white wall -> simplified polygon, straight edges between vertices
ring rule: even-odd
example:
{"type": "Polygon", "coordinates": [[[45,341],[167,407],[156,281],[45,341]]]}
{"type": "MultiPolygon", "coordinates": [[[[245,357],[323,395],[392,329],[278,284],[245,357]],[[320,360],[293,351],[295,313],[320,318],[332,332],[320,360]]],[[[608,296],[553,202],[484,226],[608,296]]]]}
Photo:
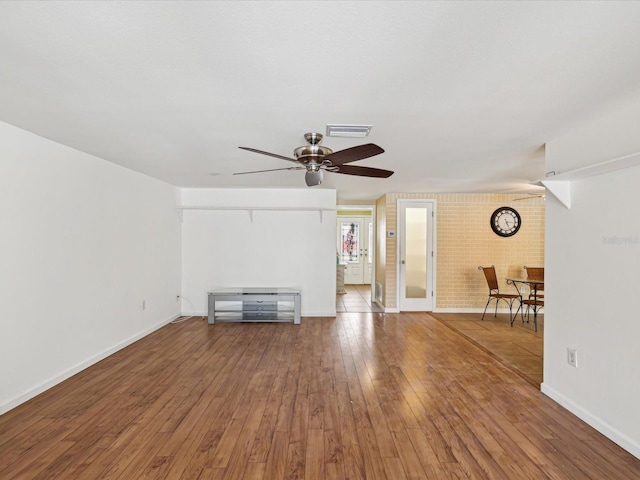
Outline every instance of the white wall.
{"type": "MultiPolygon", "coordinates": [[[[637,211],[640,200],[640,167],[634,167],[572,182],[572,209],[566,209],[548,193],[546,205],[546,299],[543,391],[636,456],[640,456],[640,417],[637,404],[640,399],[640,347],[640,324],[637,313],[637,300],[640,290],[640,216],[637,211]],[[578,349],[578,369],[567,365],[567,347],[578,349]]],[[[640,138],[637,127],[640,116],[640,95],[636,94],[597,112],[572,131],[547,144],[547,170],[562,172],[640,151],[640,138]]]]}
{"type": "Polygon", "coordinates": [[[252,222],[248,210],[185,210],[183,220],[182,272],[183,280],[183,314],[207,315],[207,292],[213,289],[229,287],[289,287],[302,289],[302,316],[335,316],[336,246],[336,190],[318,189],[273,190],[269,189],[182,189],[182,202],[183,206],[262,207],[292,208],[288,211],[254,210],[252,222]],[[310,208],[329,209],[320,216],[319,211],[295,211],[294,208],[310,208]]]}
{"type": "Polygon", "coordinates": [[[176,210],[178,192],[176,188],[92,156],[58,144],[0,122],[0,203],[2,207],[0,245],[0,414],[17,405],[177,317],[179,313],[180,263],[181,226],[176,210]]]}

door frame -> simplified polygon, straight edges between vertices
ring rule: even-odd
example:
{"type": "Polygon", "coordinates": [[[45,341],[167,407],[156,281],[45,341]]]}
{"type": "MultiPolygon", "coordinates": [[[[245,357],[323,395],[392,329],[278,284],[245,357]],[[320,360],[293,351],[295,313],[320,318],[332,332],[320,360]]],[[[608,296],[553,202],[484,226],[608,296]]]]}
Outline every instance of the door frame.
{"type": "MultiPolygon", "coordinates": [[[[336,207],[336,219],[341,218],[338,214],[339,211],[370,211],[373,225],[373,249],[374,253],[372,259],[371,284],[370,298],[373,302],[375,299],[375,293],[376,263],[376,257],[375,253],[377,249],[378,242],[376,236],[376,205],[342,205],[338,204],[336,207]]],[[[335,222],[336,228],[336,235],[333,236],[337,239],[338,238],[337,231],[337,221],[335,222]]],[[[370,256],[371,252],[369,252],[370,256]]]]}
{"type": "Polygon", "coordinates": [[[404,230],[401,224],[401,210],[403,206],[420,205],[427,203],[431,204],[432,214],[432,227],[430,232],[427,232],[428,238],[428,245],[431,244],[431,254],[428,271],[427,286],[431,285],[431,307],[428,311],[435,311],[437,295],[436,275],[437,255],[437,200],[433,199],[397,199],[396,206],[397,229],[396,250],[396,307],[399,312],[402,311],[401,300],[401,246],[404,241],[404,230]]]}

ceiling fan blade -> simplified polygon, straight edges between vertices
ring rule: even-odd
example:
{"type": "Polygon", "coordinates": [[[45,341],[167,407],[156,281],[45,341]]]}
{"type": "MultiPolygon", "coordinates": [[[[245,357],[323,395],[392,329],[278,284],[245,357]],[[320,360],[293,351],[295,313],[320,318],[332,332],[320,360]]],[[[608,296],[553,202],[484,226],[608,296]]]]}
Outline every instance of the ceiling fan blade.
{"type": "Polygon", "coordinates": [[[233,175],[242,175],[246,174],[259,173],[275,171],[290,170],[298,170],[305,169],[305,167],[301,166],[297,167],[288,167],[284,168],[272,169],[263,170],[255,171],[241,172],[233,173],[233,175]]]}
{"type": "Polygon", "coordinates": [[[358,166],[342,165],[333,173],[338,173],[351,175],[382,178],[387,178],[391,176],[395,172],[386,170],[368,167],[358,166]]]}
{"type": "Polygon", "coordinates": [[[530,194],[530,196],[526,197],[517,198],[513,199],[513,201],[532,200],[530,199],[541,198],[545,199],[545,195],[543,194],[530,194]]]}
{"type": "Polygon", "coordinates": [[[364,159],[383,153],[385,150],[375,144],[369,143],[341,150],[325,156],[323,160],[329,160],[333,165],[337,165],[339,166],[351,162],[364,159]]]}
{"type": "Polygon", "coordinates": [[[238,148],[256,153],[265,155],[285,160],[296,163],[300,163],[298,161],[292,158],[287,157],[280,155],[252,148],[246,147],[238,147],[238,148]]]}

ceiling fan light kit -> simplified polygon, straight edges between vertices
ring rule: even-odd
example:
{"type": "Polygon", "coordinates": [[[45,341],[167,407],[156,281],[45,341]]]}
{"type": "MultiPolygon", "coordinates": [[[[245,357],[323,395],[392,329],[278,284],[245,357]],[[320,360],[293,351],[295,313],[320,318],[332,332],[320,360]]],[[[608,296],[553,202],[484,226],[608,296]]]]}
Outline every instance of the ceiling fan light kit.
{"type": "Polygon", "coordinates": [[[371,130],[372,125],[363,125],[341,124],[327,124],[326,129],[326,136],[339,137],[363,138],[368,136],[371,130]]]}
{"type": "Polygon", "coordinates": [[[323,179],[323,170],[330,172],[358,176],[378,178],[387,178],[395,172],[376,168],[350,165],[345,164],[374,156],[384,152],[383,148],[371,143],[352,147],[335,152],[329,148],[320,145],[324,135],[317,133],[306,133],[304,136],[309,145],[299,147],[294,150],[295,159],[284,156],[248,147],[238,147],[241,149],[296,163],[296,167],[283,168],[245,172],[233,173],[236,175],[281,170],[306,170],[305,179],[307,186],[315,186],[321,184],[323,179]]]}
{"type": "Polygon", "coordinates": [[[321,184],[323,179],[323,173],[321,169],[315,170],[308,170],[305,174],[305,181],[307,186],[315,186],[321,184]]]}

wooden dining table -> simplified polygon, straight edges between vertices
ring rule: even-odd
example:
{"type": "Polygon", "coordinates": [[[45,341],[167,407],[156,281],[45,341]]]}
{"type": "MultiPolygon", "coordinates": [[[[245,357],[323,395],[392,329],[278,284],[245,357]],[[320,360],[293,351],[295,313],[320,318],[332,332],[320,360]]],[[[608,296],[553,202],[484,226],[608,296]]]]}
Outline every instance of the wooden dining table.
{"type": "Polygon", "coordinates": [[[519,286],[524,285],[528,286],[533,297],[533,303],[528,305],[533,308],[534,322],[534,328],[537,333],[537,318],[538,310],[545,305],[538,294],[544,289],[544,279],[531,278],[527,277],[506,277],[506,284],[513,285],[521,296],[521,303],[511,319],[510,318],[512,327],[515,319],[523,304],[519,286]]]}

